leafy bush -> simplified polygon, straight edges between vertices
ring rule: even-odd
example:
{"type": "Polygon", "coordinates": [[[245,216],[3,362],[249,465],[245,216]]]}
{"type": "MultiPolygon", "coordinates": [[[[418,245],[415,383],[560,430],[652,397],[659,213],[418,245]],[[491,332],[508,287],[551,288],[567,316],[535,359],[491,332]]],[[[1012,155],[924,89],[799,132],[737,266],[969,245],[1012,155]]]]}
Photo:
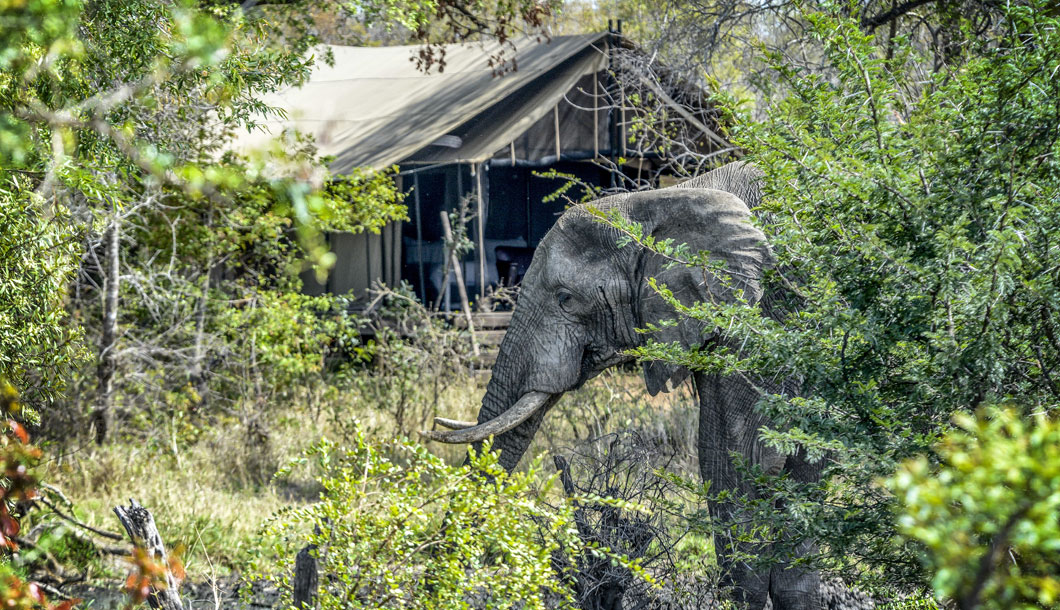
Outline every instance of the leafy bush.
{"type": "Polygon", "coordinates": [[[31,501],[40,498],[38,468],[43,453],[38,447],[30,443],[30,438],[24,427],[17,420],[24,417],[26,411],[15,388],[4,378],[0,377],[0,463],[3,469],[3,477],[0,481],[0,575],[0,606],[16,610],[68,610],[81,600],[68,600],[55,605],[49,601],[38,583],[23,581],[16,572],[16,562],[12,560],[12,554],[21,550],[19,537],[22,528],[21,520],[31,501]]]}
{"type": "Polygon", "coordinates": [[[80,341],[81,331],[66,325],[66,290],[81,254],[73,231],[64,225],[69,220],[60,212],[50,216],[38,209],[29,196],[19,193],[23,179],[15,175],[6,180],[0,176],[0,255],[0,377],[5,377],[21,388],[24,404],[38,411],[48,401],[61,395],[71,370],[82,361],[84,355],[80,341]]]}
{"type": "Polygon", "coordinates": [[[934,574],[932,585],[937,596],[954,599],[962,610],[977,608],[1004,609],[1054,607],[1060,599],[1060,582],[1056,562],[1060,545],[1060,424],[1054,416],[1039,413],[1029,417],[1012,408],[991,410],[975,416],[960,414],[955,417],[958,428],[945,436],[936,449],[941,464],[936,468],[925,456],[907,460],[887,484],[900,498],[899,525],[901,532],[925,546],[924,564],[934,574]]]}
{"type": "MultiPolygon", "coordinates": [[[[593,553],[622,563],[635,573],[642,574],[639,564],[580,540],[575,524],[573,507],[569,502],[553,506],[543,500],[555,477],[540,490],[536,477],[539,467],[536,463],[526,472],[506,473],[493,453],[470,454],[466,464],[452,467],[420,446],[404,440],[371,443],[359,432],[347,450],[324,441],[306,453],[302,461],[312,460],[320,473],[317,479],[323,490],[317,503],[280,513],[265,525],[267,534],[309,545],[319,559],[322,577],[318,604],[322,609],[379,608],[543,608],[573,607],[572,575],[556,567],[571,564],[558,558],[593,553]]],[[[289,567],[297,549],[289,543],[276,546],[281,568],[289,567]]],[[[266,573],[277,580],[286,593],[285,604],[290,604],[290,578],[266,573]]]]}

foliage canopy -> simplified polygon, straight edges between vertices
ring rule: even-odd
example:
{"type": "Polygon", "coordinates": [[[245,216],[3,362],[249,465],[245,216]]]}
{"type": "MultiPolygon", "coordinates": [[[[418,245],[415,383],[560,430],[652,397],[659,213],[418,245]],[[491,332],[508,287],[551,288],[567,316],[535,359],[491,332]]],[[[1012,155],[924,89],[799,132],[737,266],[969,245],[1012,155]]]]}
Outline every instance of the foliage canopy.
{"type": "Polygon", "coordinates": [[[924,545],[926,563],[933,573],[932,587],[937,596],[956,600],[960,608],[1034,608],[1055,606],[1060,593],[1055,557],[1060,550],[1060,532],[1056,518],[1060,503],[1060,429],[1056,417],[1039,413],[1029,416],[1010,408],[956,416],[957,427],[946,435],[937,448],[938,466],[923,456],[907,460],[887,484],[900,498],[899,531],[924,545]]]}
{"type": "MultiPolygon", "coordinates": [[[[823,542],[813,562],[853,577],[911,589],[925,585],[915,542],[899,537],[892,514],[896,498],[879,482],[912,455],[934,456],[933,447],[950,428],[951,416],[1002,403],[1018,404],[1028,412],[1057,408],[1060,343],[1056,340],[1060,306],[1056,235],[1060,234],[1059,84],[1053,77],[1060,68],[1060,23],[1044,3],[1006,4],[999,26],[983,37],[968,36],[961,55],[930,73],[921,69],[932,60],[910,37],[890,39],[886,46],[841,5],[801,15],[820,52],[820,68],[810,69],[779,53],[766,53],[774,79],[767,82],[765,121],[743,120],[732,137],[749,151],[748,159],[763,169],[764,202],[757,215],[775,250],[777,265],[767,276],[767,291],[787,302],[787,314],[775,321],[747,307],[673,303],[680,314],[701,320],[710,329],[727,329],[731,348],[690,353],[674,345],[652,344],[637,353],[705,370],[802,380],[803,396],[764,395],[759,406],[776,425],[763,436],[783,452],[803,451],[824,461],[825,477],[819,485],[797,485],[787,479],[757,479],[765,497],[784,500],[744,506],[753,519],[746,535],[770,538],[791,531],[823,542]]],[[[671,244],[648,244],[678,259],[702,264],[704,259],[671,244]]],[[[640,228],[611,219],[635,239],[640,228]]]]}

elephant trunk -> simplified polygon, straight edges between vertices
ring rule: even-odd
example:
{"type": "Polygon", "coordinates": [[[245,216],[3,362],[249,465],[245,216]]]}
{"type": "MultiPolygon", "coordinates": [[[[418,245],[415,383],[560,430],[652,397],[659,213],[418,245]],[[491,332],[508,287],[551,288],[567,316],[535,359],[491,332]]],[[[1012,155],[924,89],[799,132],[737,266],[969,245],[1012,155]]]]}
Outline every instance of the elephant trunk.
{"type": "MultiPolygon", "coordinates": [[[[526,290],[524,285],[522,298],[514,313],[509,329],[501,345],[478,417],[479,424],[504,416],[526,393],[550,389],[543,387],[536,387],[533,378],[540,367],[533,355],[533,345],[541,341],[543,309],[535,301],[534,292],[526,290]]],[[[560,392],[541,392],[545,397],[542,403],[520,423],[494,438],[492,449],[500,452],[499,462],[507,470],[512,471],[528,448],[545,414],[560,397],[560,392]]],[[[476,451],[480,449],[481,441],[475,444],[476,451]]]]}
{"type": "Polygon", "coordinates": [[[534,303],[533,291],[524,291],[524,298],[514,313],[509,329],[501,345],[476,423],[436,418],[435,424],[452,430],[425,431],[423,435],[432,440],[455,443],[471,443],[479,451],[483,441],[490,436],[494,437],[492,449],[500,452],[499,462],[507,470],[513,470],[527,449],[546,412],[556,403],[565,388],[553,386],[551,382],[568,375],[556,375],[556,366],[550,366],[548,360],[535,355],[544,344],[542,333],[543,308],[534,303]]]}

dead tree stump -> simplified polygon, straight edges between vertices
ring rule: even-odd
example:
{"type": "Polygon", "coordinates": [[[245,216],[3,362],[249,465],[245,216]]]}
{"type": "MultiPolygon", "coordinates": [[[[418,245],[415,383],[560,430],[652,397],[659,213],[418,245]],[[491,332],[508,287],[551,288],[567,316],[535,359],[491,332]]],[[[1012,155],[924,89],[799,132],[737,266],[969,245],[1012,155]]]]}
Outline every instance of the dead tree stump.
{"type": "Polygon", "coordinates": [[[135,546],[142,548],[157,562],[167,567],[165,588],[153,588],[147,599],[148,605],[157,610],[184,610],[179,594],[180,582],[168,567],[169,563],[166,550],[151,513],[136,501],[130,498],[130,505],[114,507],[114,511],[135,546]]]}
{"type": "Polygon", "coordinates": [[[315,601],[317,593],[319,579],[318,570],[318,560],[315,554],[317,546],[309,544],[296,554],[293,588],[293,607],[307,610],[315,607],[315,601]]]}

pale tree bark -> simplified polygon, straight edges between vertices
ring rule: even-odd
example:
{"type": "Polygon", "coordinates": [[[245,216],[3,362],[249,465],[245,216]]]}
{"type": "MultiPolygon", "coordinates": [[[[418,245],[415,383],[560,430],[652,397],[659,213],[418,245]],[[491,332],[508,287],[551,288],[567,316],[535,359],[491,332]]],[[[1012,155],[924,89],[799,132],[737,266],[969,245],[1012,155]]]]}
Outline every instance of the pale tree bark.
{"type": "MultiPolygon", "coordinates": [[[[191,380],[201,401],[205,402],[208,376],[206,360],[207,351],[206,344],[206,329],[207,307],[215,268],[218,264],[212,246],[208,246],[209,249],[202,286],[202,292],[197,304],[193,357],[191,373],[191,380]]],[[[207,227],[212,227],[214,223],[214,214],[211,208],[203,220],[207,227]]]]}
{"type": "Polygon", "coordinates": [[[129,506],[118,506],[113,509],[128,534],[134,545],[145,550],[150,558],[165,568],[164,585],[153,586],[146,600],[151,608],[158,610],[184,610],[179,593],[181,582],[169,567],[169,560],[166,550],[151,513],[132,498],[129,506]]]}
{"type": "Polygon", "coordinates": [[[92,418],[95,430],[97,444],[103,444],[109,435],[113,417],[112,408],[113,384],[116,367],[117,314],[119,301],[120,275],[120,216],[115,214],[105,235],[106,261],[107,270],[104,282],[104,303],[103,324],[97,371],[98,386],[95,406],[92,418]]]}
{"type": "Polygon", "coordinates": [[[201,401],[205,402],[208,378],[206,361],[206,325],[207,307],[214,269],[214,260],[212,254],[208,260],[202,287],[202,294],[197,303],[196,319],[195,323],[196,327],[194,341],[193,358],[191,374],[191,380],[201,401]]]}

